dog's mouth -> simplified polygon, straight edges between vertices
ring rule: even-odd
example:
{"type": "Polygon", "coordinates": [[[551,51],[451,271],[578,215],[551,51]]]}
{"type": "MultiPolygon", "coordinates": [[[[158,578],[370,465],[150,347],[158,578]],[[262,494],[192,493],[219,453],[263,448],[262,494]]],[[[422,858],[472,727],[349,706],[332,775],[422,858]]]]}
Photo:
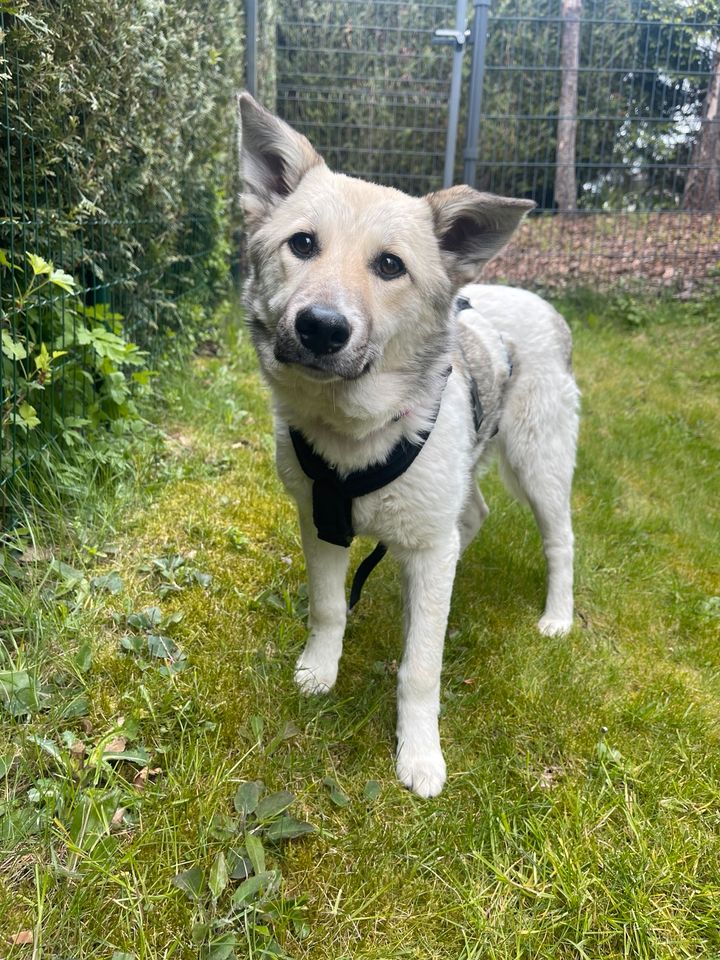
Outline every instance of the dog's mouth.
{"type": "Polygon", "coordinates": [[[335,371],[310,363],[304,363],[280,361],[283,365],[294,369],[301,377],[315,382],[328,383],[342,381],[352,382],[360,379],[370,372],[375,359],[369,359],[359,370],[351,371],[335,371]]]}
{"type": "Polygon", "coordinates": [[[376,357],[367,348],[342,351],[328,355],[318,356],[294,341],[283,338],[277,338],[274,348],[274,357],[277,362],[294,370],[301,376],[314,382],[355,381],[370,371],[376,357]]]}
{"type": "Polygon", "coordinates": [[[285,366],[291,367],[303,378],[316,382],[328,383],[343,379],[340,375],[334,372],[313,364],[307,363],[290,362],[280,361],[285,366]]]}

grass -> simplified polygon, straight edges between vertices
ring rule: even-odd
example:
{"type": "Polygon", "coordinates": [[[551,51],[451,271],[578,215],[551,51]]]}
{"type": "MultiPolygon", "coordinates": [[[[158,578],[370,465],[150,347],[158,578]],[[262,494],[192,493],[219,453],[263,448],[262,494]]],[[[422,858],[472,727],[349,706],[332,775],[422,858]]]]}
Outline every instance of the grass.
{"type": "Polygon", "coordinates": [[[166,379],[161,423],[168,436],[166,450],[131,493],[118,491],[101,527],[86,519],[68,571],[39,558],[3,587],[4,674],[29,676],[30,716],[4,714],[0,750],[0,956],[16,958],[204,958],[286,956],[319,960],[720,957],[720,588],[718,562],[720,332],[712,306],[615,304],[567,301],[562,305],[574,327],[577,376],[583,392],[583,424],[574,500],[577,543],[577,627],[567,639],[543,639],[534,629],[543,601],[544,565],[534,523],[491,476],[483,487],[492,515],[459,568],[446,649],[441,730],[450,777],[441,797],[424,802],[398,787],[393,772],[395,669],[401,650],[399,582],[391,563],[375,573],[349,626],[337,689],[325,698],[303,699],[292,685],[292,665],[303,644],[304,570],[294,512],[275,478],[268,399],[245,337],[229,331],[220,356],[201,357],[166,379]],[[267,794],[291,791],[289,814],[314,826],[315,833],[278,844],[272,838],[283,811],[243,814],[242,783],[263,780],[267,794]],[[231,909],[239,880],[226,881],[222,869],[258,856],[281,875],[231,909]]]}

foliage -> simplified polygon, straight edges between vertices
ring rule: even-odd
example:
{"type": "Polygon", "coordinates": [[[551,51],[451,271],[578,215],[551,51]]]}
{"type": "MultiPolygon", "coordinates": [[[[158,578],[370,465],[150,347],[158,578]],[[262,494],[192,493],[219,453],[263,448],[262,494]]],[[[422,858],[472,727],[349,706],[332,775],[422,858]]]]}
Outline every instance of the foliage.
{"type": "Polygon", "coordinates": [[[450,57],[446,48],[429,47],[433,28],[446,25],[438,21],[438,6],[415,0],[391,4],[368,0],[309,0],[301,5],[285,2],[279,5],[277,72],[280,95],[277,106],[282,115],[312,139],[331,167],[419,194],[436,186],[437,161],[442,151],[438,138],[446,123],[450,57]],[[322,68],[318,69],[317,48],[322,47],[322,68]]]}
{"type": "Polygon", "coordinates": [[[11,475],[21,456],[28,461],[52,441],[97,459],[103,451],[103,437],[122,434],[137,417],[136,395],[148,388],[150,374],[146,367],[146,354],[125,338],[121,315],[109,311],[104,305],[86,306],[78,296],[78,286],[72,277],[38,255],[26,253],[27,271],[10,262],[5,251],[0,250],[0,266],[9,276],[9,297],[0,301],[3,308],[2,343],[2,388],[5,401],[2,412],[2,449],[0,453],[0,472],[5,476],[11,475]]]}
{"type": "Polygon", "coordinates": [[[216,813],[209,826],[212,837],[222,843],[207,873],[197,863],[173,877],[172,883],[195,902],[199,917],[192,927],[192,942],[201,946],[201,956],[206,959],[232,956],[232,948],[248,939],[257,943],[259,951],[268,956],[286,957],[276,937],[286,938],[289,933],[302,941],[310,932],[304,899],[289,899],[281,896],[282,871],[278,868],[268,869],[266,844],[276,852],[280,844],[310,835],[317,830],[313,825],[286,813],[296,799],[293,793],[283,790],[263,796],[266,787],[260,780],[241,783],[235,792],[233,803],[237,816],[216,813]]]}
{"type": "MultiPolygon", "coordinates": [[[[562,26],[559,1],[545,0],[533,6],[513,0],[501,0],[494,8],[488,36],[487,69],[483,98],[484,121],[482,126],[480,150],[483,188],[498,192],[532,197],[542,209],[553,209],[558,107],[561,86],[560,47],[562,26]]],[[[580,33],[580,72],[578,78],[578,112],[581,118],[576,145],[576,168],[581,197],[586,196],[586,206],[598,206],[593,185],[606,167],[613,163],[612,149],[627,114],[628,100],[622,70],[630,70],[642,53],[636,48],[638,11],[631,0],[583,0],[580,33]]]]}
{"type": "MultiPolygon", "coordinates": [[[[54,437],[66,452],[92,449],[80,439],[86,430],[94,431],[93,452],[113,456],[112,438],[123,434],[134,416],[133,389],[147,384],[146,358],[135,345],[159,353],[159,339],[201,321],[227,287],[230,207],[226,198],[233,195],[234,115],[232,100],[243,70],[242,15],[232,0],[193,0],[180,4],[158,0],[101,0],[93,4],[47,0],[1,0],[0,5],[0,70],[5,92],[0,159],[0,245],[5,251],[0,278],[3,339],[3,480],[34,456],[34,465],[50,459],[54,437]]],[[[33,481],[37,466],[26,475],[33,481]]]]}
{"type": "Polygon", "coordinates": [[[163,309],[186,289],[205,300],[224,282],[227,236],[225,199],[231,179],[234,118],[230,103],[242,69],[241,18],[231,0],[192,1],[181,5],[160,0],[101,0],[97,3],[65,2],[60,16],[55,2],[19,0],[4,5],[2,61],[8,92],[8,148],[0,156],[0,182],[4,183],[3,207],[11,217],[1,225],[0,246],[36,252],[81,279],[82,286],[95,291],[95,299],[108,300],[145,341],[164,319],[163,309]]]}
{"type": "Polygon", "coordinates": [[[637,28],[637,52],[644,51],[646,59],[651,51],[655,62],[650,69],[639,70],[631,76],[633,105],[614,142],[614,159],[619,167],[605,179],[600,194],[603,201],[637,209],[675,206],[683,192],[711,76],[713,51],[718,41],[718,24],[720,20],[720,3],[716,0],[691,0],[687,3],[679,3],[675,0],[646,0],[641,21],[637,28]]]}

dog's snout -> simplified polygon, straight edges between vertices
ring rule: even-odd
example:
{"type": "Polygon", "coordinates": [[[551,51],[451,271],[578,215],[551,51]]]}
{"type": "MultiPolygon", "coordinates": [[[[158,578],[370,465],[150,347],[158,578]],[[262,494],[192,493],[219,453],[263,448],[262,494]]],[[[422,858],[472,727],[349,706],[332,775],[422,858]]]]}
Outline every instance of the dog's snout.
{"type": "Polygon", "coordinates": [[[351,332],[350,324],[344,315],[331,308],[323,306],[313,306],[304,309],[297,314],[295,325],[301,344],[317,356],[336,353],[344,347],[350,338],[351,332]]]}

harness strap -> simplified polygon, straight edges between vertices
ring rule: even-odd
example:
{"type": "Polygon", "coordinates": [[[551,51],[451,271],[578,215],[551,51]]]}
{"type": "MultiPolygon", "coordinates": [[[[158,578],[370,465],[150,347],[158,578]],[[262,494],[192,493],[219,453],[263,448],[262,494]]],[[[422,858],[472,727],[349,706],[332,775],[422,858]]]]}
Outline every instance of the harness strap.
{"type": "MultiPolygon", "coordinates": [[[[419,436],[419,442],[413,443],[403,437],[392,449],[384,463],[353,472],[343,477],[316,452],[299,430],[290,426],[289,434],[299,463],[304,473],[313,481],[312,488],[313,520],[319,539],[346,548],[350,546],[355,535],[352,520],[352,502],[355,497],[365,496],[389,484],[406,472],[422,450],[439,414],[442,396],[442,391],[429,425],[419,436]]],[[[350,594],[349,609],[353,608],[360,598],[363,585],[372,571],[388,552],[385,544],[379,542],[372,553],[361,562],[353,578],[350,594]]],[[[443,389],[452,370],[450,365],[444,372],[443,389]]]]}
{"type": "MultiPolygon", "coordinates": [[[[428,428],[419,435],[419,442],[413,443],[403,437],[391,450],[385,462],[352,472],[343,477],[316,452],[299,430],[290,427],[289,432],[298,461],[303,471],[312,481],[313,519],[319,539],[344,547],[349,547],[355,534],[352,523],[352,499],[372,493],[391,483],[407,471],[422,450],[439,413],[441,399],[440,397],[428,428]]],[[[452,368],[448,367],[444,374],[443,390],[452,368]]]]}
{"type": "Polygon", "coordinates": [[[358,567],[354,575],[351,587],[348,608],[349,613],[360,599],[362,589],[367,579],[376,566],[379,564],[388,551],[385,543],[379,542],[372,552],[364,559],[358,567]]]}

